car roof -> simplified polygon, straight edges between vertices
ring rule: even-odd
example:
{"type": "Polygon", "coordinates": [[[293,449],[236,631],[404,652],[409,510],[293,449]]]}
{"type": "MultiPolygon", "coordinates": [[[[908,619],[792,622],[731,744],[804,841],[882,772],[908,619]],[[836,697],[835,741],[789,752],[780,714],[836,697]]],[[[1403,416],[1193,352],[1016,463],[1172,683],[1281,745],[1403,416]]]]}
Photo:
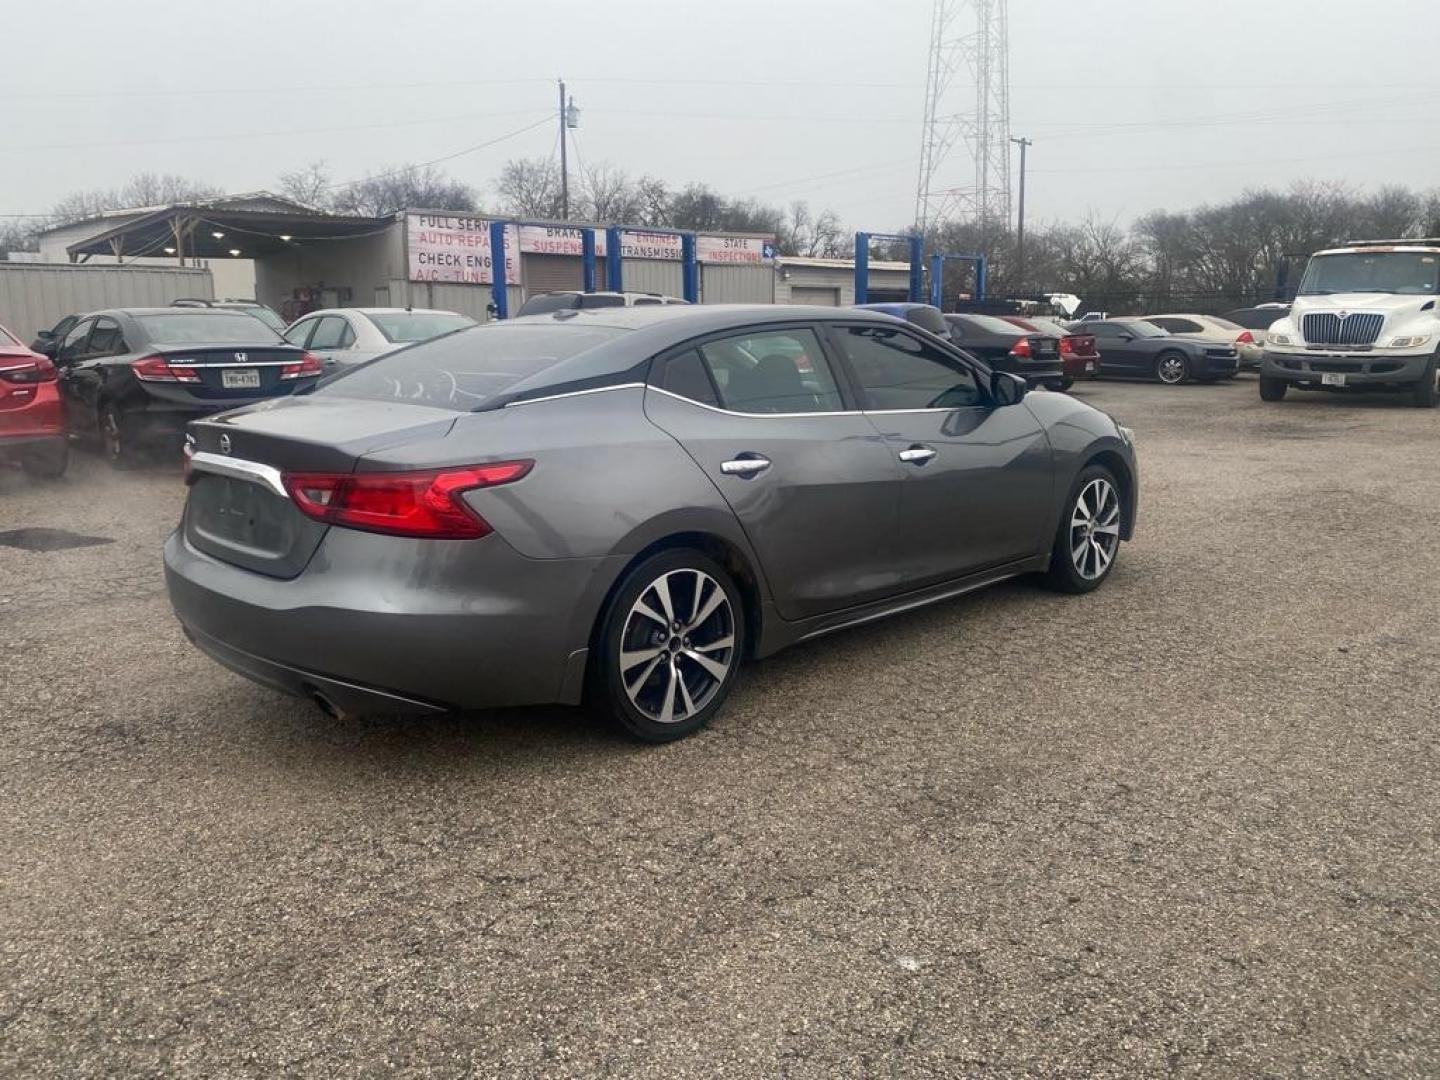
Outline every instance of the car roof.
{"type": "Polygon", "coordinates": [[[473,318],[462,313],[444,309],[413,308],[395,307],[349,307],[343,308],[319,309],[305,313],[297,318],[308,318],[313,316],[352,313],[367,314],[429,314],[456,315],[467,318],[473,318]]]}
{"type": "MultiPolygon", "coordinates": [[[[491,407],[497,407],[506,401],[536,394],[545,395],[613,383],[614,377],[635,371],[652,357],[694,339],[714,333],[760,325],[803,325],[825,320],[895,325],[898,320],[887,314],[853,308],[759,304],[726,305],[659,305],[568,310],[491,322],[459,332],[466,334],[493,332],[497,330],[526,331],[597,327],[621,331],[612,339],[577,354],[515,384],[491,407]]],[[[406,349],[391,355],[403,358],[406,349]]]]}
{"type": "Polygon", "coordinates": [[[185,306],[131,307],[107,309],[100,309],[79,315],[80,318],[103,315],[122,315],[131,317],[145,315],[162,315],[175,316],[180,315],[210,317],[233,317],[241,310],[236,308],[185,306]]]}

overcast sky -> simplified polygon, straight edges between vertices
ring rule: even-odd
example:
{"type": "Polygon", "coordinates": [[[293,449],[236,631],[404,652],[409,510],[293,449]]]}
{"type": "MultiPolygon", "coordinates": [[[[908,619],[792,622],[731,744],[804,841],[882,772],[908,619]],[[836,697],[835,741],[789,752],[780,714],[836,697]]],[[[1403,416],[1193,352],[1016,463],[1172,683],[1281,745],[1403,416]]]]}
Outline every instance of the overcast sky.
{"type": "MultiPolygon", "coordinates": [[[[851,226],[881,231],[913,220],[931,0],[354,0],[332,3],[124,0],[5,0],[0,106],[0,212],[41,210],[76,188],[116,186],[136,171],[180,172],[235,192],[270,187],[283,170],[323,159],[337,181],[391,164],[432,160],[515,131],[554,110],[561,75],[581,108],[578,158],[780,202],[796,198],[836,209],[851,226]]],[[[1178,209],[1305,177],[1432,188],[1440,184],[1440,92],[1430,58],[1440,35],[1440,1],[1390,0],[1368,5],[1322,0],[1011,0],[1010,19],[1012,131],[1031,138],[1030,220],[1075,219],[1091,211],[1126,220],[1154,208],[1178,209]]],[[[490,182],[508,157],[552,155],[556,125],[545,124],[443,165],[491,199],[490,182]]],[[[946,183],[964,184],[972,168],[960,148],[947,161],[946,183]]]]}

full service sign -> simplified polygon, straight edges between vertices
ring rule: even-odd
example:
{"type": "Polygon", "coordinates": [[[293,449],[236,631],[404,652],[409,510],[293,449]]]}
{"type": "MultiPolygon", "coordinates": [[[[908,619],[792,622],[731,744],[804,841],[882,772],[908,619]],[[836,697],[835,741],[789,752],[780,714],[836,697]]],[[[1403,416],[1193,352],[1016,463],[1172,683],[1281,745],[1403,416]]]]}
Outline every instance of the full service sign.
{"type": "MultiPolygon", "coordinates": [[[[494,279],[490,235],[491,220],[463,215],[438,215],[406,214],[408,276],[410,281],[491,284],[494,279]]],[[[507,223],[505,231],[506,282],[519,283],[518,253],[520,248],[516,226],[507,223]]]]}
{"type": "MultiPolygon", "coordinates": [[[[406,214],[408,280],[490,285],[494,280],[489,228],[493,220],[465,215],[406,214]]],[[[574,227],[506,224],[506,282],[520,284],[518,253],[580,256],[583,251],[582,230],[574,227]]],[[[774,260],[774,242],[766,238],[699,235],[696,239],[696,261],[712,264],[764,264],[774,260]]],[[[626,229],[621,231],[621,252],[623,258],[680,261],[683,257],[683,237],[674,233],[626,229]]],[[[595,229],[595,246],[597,259],[606,255],[606,231],[595,229]]]]}

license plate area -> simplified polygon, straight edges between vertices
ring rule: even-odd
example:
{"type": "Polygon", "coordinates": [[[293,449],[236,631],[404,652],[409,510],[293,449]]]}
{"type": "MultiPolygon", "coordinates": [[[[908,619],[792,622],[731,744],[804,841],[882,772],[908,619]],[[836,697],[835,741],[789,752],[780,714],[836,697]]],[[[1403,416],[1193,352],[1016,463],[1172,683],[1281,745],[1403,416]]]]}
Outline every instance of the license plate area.
{"type": "Polygon", "coordinates": [[[1327,386],[1331,386],[1342,387],[1346,385],[1346,376],[1344,373],[1322,372],[1321,381],[1322,385],[1327,386]]]}
{"type": "Polygon", "coordinates": [[[257,368],[242,368],[240,369],[226,369],[221,372],[222,387],[226,389],[258,389],[260,385],[260,374],[257,368]]]}

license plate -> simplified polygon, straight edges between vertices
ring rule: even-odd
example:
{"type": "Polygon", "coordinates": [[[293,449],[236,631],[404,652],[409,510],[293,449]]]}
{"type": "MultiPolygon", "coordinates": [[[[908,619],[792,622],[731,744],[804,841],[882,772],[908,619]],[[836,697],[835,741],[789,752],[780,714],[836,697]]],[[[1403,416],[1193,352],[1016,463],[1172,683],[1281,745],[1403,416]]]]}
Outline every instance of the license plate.
{"type": "Polygon", "coordinates": [[[1322,373],[1322,385],[1342,387],[1346,385],[1346,375],[1343,373],[1322,373]]]}
{"type": "Polygon", "coordinates": [[[260,372],[256,369],[222,370],[222,387],[228,389],[249,389],[260,388],[260,372]]]}
{"type": "Polygon", "coordinates": [[[1095,370],[1095,364],[1091,361],[1087,361],[1085,364],[1084,369],[1086,373],[1093,373],[1095,370]]]}

